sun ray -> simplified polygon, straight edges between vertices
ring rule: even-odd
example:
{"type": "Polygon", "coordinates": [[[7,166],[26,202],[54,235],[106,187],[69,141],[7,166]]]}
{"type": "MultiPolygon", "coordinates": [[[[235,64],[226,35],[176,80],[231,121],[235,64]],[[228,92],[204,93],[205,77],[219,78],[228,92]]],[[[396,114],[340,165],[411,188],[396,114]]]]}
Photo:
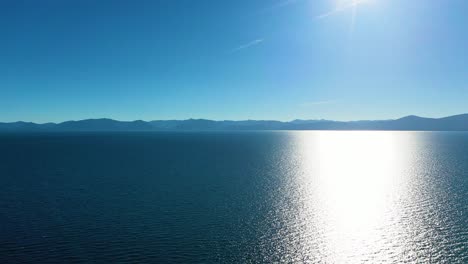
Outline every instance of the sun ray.
{"type": "Polygon", "coordinates": [[[368,0],[347,0],[345,1],[341,1],[337,4],[336,8],[330,11],[317,16],[316,17],[317,19],[321,19],[326,18],[335,14],[341,12],[351,9],[356,10],[359,5],[370,1],[368,0]]]}

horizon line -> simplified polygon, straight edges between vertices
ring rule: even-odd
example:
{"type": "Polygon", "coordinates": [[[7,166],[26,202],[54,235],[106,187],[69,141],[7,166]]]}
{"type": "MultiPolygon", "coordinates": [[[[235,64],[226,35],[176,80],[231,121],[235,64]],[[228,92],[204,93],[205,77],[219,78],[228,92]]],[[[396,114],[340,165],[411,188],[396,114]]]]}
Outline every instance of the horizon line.
{"type": "Polygon", "coordinates": [[[76,122],[94,120],[109,120],[119,122],[137,122],[139,121],[144,122],[167,121],[178,121],[201,120],[217,122],[229,122],[262,121],[279,122],[284,123],[288,123],[296,121],[319,121],[342,122],[354,122],[377,121],[392,121],[401,119],[409,117],[414,117],[428,119],[441,119],[458,116],[468,115],[468,113],[461,113],[447,116],[437,117],[430,117],[414,115],[406,115],[398,118],[382,119],[367,119],[345,120],[338,120],[319,118],[321,119],[294,119],[286,121],[277,120],[271,119],[241,119],[237,120],[227,119],[216,119],[198,118],[174,119],[161,119],[145,120],[141,119],[127,120],[120,120],[106,117],[94,118],[73,119],[57,122],[41,122],[25,121],[21,120],[8,122],[0,121],[0,124],[25,123],[36,124],[40,125],[49,124],[60,124],[68,122],[76,122]]]}

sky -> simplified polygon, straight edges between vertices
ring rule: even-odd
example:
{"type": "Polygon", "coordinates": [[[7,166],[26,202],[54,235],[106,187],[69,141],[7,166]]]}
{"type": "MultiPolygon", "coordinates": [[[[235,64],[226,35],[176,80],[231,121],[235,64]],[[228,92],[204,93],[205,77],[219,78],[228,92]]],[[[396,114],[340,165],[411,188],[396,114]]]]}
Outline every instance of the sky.
{"type": "Polygon", "coordinates": [[[313,119],[356,120],[392,119],[412,114],[429,117],[441,117],[468,112],[468,0],[247,0],[229,1],[207,0],[0,0],[0,122],[29,121],[42,123],[91,118],[111,118],[119,120],[148,120],[202,118],[220,120],[268,119],[273,120],[313,119]]]}

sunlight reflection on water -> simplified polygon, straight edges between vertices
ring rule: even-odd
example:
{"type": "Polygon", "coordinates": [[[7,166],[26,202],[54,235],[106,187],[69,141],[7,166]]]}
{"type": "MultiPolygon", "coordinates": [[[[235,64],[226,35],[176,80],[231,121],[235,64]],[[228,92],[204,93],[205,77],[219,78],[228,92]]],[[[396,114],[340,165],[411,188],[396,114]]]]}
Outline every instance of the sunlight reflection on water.
{"type": "Polygon", "coordinates": [[[426,202],[429,197],[421,197],[417,190],[428,183],[421,182],[421,174],[428,170],[428,164],[424,154],[420,148],[424,137],[411,133],[387,132],[300,132],[293,135],[295,139],[290,151],[291,162],[298,165],[289,186],[291,201],[296,205],[283,211],[284,222],[295,223],[288,226],[288,231],[299,235],[300,239],[292,243],[283,241],[291,246],[288,251],[290,255],[290,260],[335,263],[361,263],[367,261],[373,263],[393,262],[392,263],[417,261],[422,255],[429,261],[435,253],[431,247],[431,228],[419,218],[424,208],[421,203],[426,202]],[[424,243],[419,245],[415,237],[424,236],[424,243]],[[298,216],[300,220],[290,221],[298,216]]]}

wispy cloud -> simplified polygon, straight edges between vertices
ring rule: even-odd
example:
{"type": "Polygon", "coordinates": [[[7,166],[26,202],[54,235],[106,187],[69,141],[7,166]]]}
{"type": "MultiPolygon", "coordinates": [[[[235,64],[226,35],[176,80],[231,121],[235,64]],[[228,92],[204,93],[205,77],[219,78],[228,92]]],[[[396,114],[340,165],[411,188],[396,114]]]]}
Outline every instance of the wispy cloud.
{"type": "Polygon", "coordinates": [[[326,18],[340,12],[346,11],[346,10],[355,8],[357,6],[360,4],[361,4],[368,0],[351,0],[353,1],[348,1],[344,4],[340,5],[336,8],[328,12],[316,16],[316,19],[321,19],[326,18]]]}
{"type": "Polygon", "coordinates": [[[275,4],[270,8],[274,9],[284,7],[289,5],[297,3],[300,0],[282,0],[284,1],[280,1],[275,4]]]}
{"type": "Polygon", "coordinates": [[[258,11],[260,14],[265,13],[272,12],[278,9],[285,8],[292,5],[297,4],[300,2],[304,1],[306,0],[279,0],[277,1],[271,5],[264,8],[258,11]]]}
{"type": "Polygon", "coordinates": [[[256,39],[254,40],[239,46],[231,50],[231,53],[237,52],[251,47],[255,46],[264,42],[264,39],[260,38],[261,39],[256,39]]]}
{"type": "Polygon", "coordinates": [[[301,104],[301,107],[310,107],[322,105],[332,104],[337,102],[337,100],[325,100],[321,101],[317,101],[305,102],[301,104]]]}

